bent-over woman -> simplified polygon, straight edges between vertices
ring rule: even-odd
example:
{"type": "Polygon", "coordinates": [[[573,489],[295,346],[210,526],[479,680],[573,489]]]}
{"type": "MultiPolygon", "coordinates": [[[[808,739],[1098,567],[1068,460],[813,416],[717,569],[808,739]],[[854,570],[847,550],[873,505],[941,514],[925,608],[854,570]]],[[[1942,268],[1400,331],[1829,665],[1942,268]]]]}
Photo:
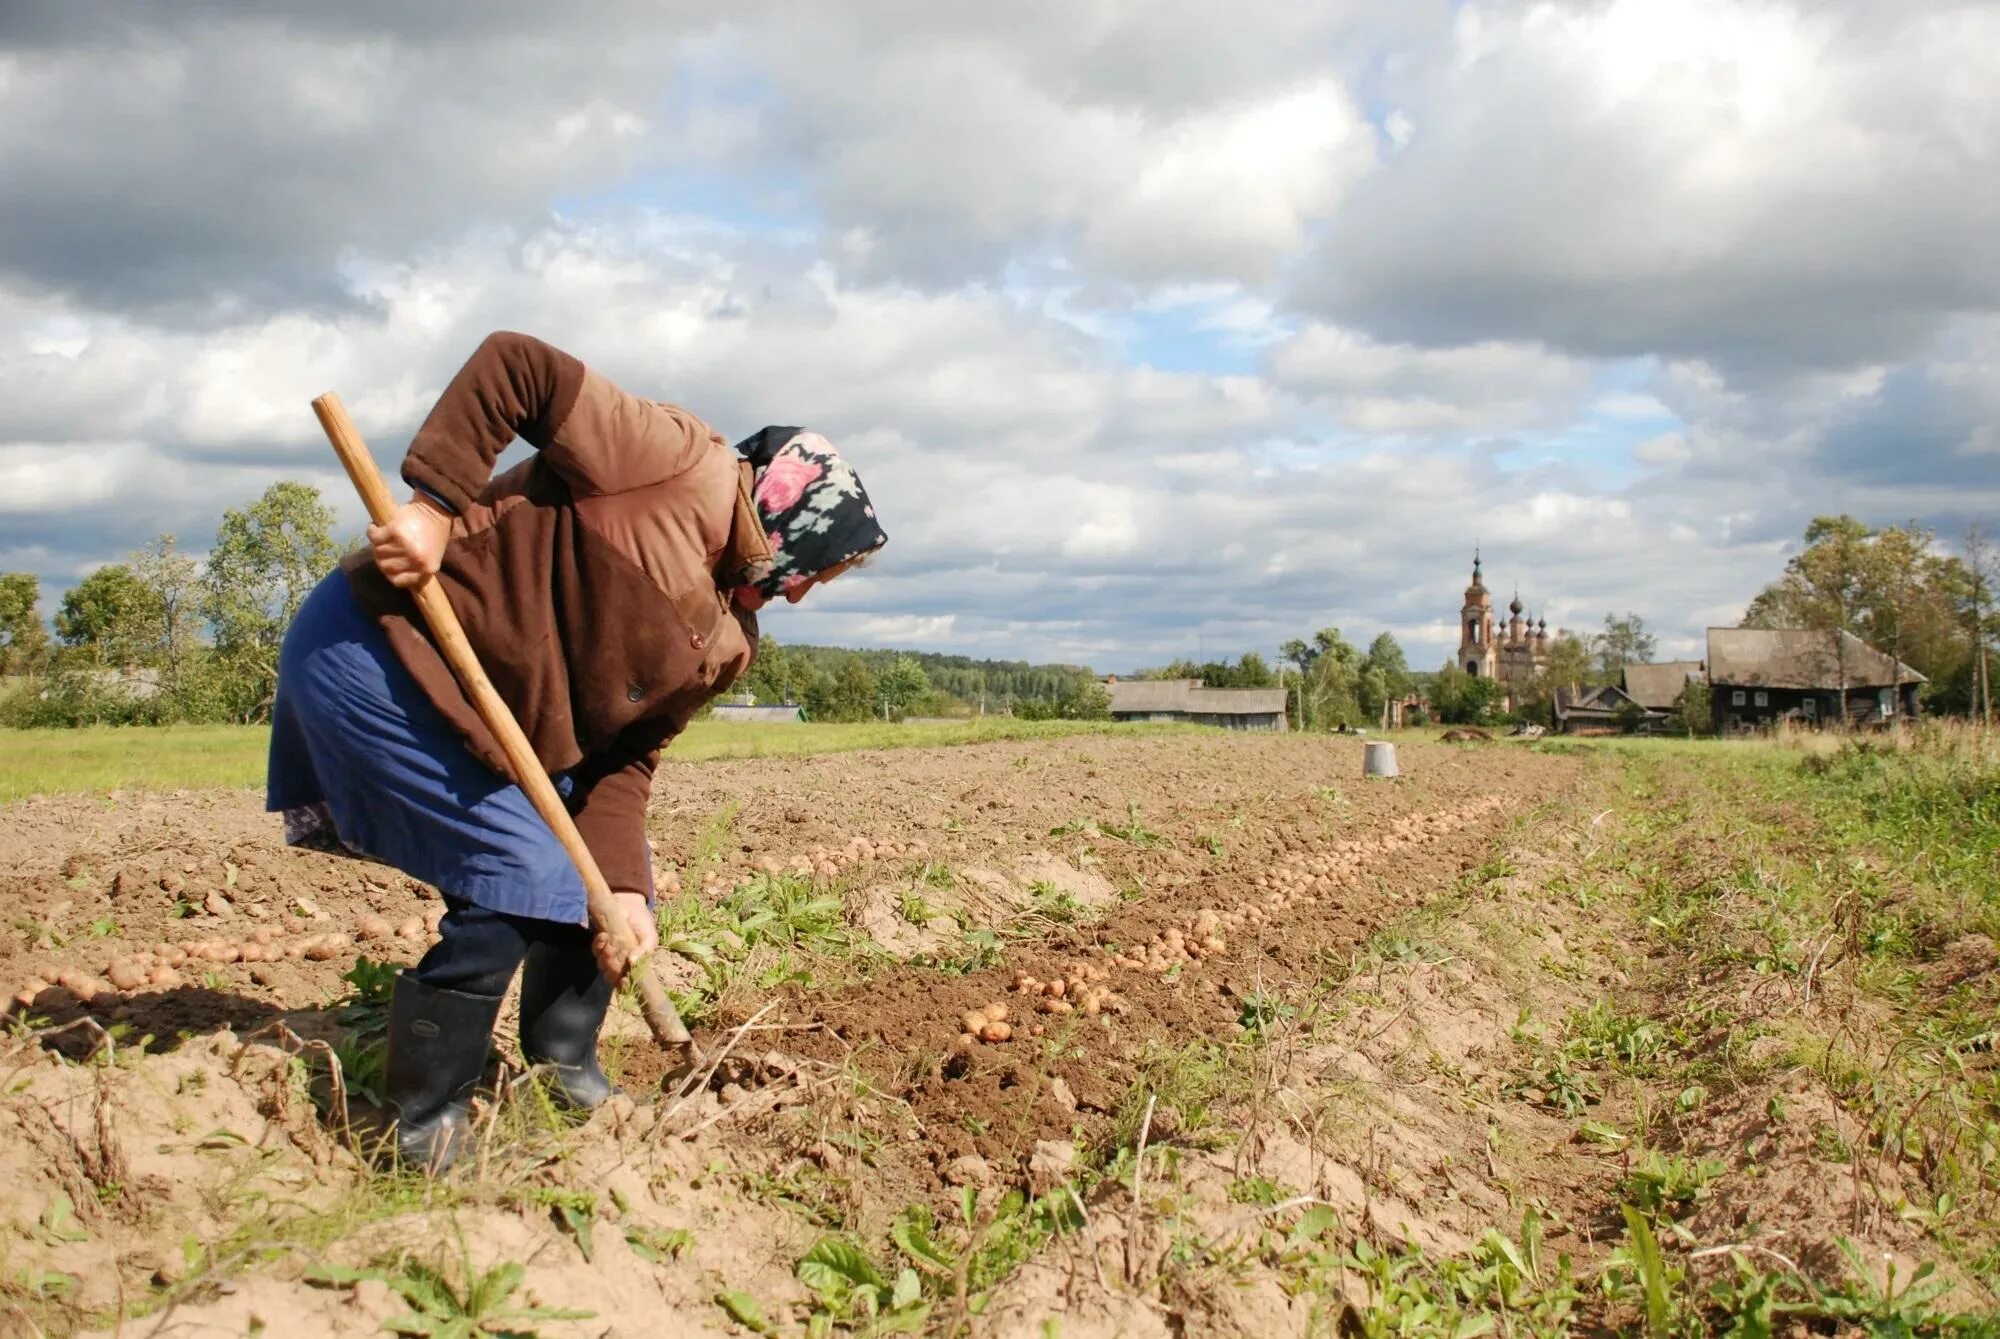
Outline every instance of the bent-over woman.
{"type": "Polygon", "coordinates": [[[395,985],[384,1083],[401,1158],[438,1172],[462,1151],[470,1092],[481,1074],[502,998],[518,969],[523,1059],[550,1072],[560,1099],[586,1109],[611,1095],[595,1051],[611,992],[627,966],[607,937],[590,934],[583,885],[567,854],[507,772],[504,757],[433,645],[406,589],[434,575],[446,591],[482,664],[562,794],[644,952],[658,945],[645,814],[658,752],[753,662],[759,609],[778,595],[794,603],[886,542],[857,475],[822,436],[793,427],[768,427],[734,448],[688,411],[630,395],[568,354],[523,334],[490,335],[449,384],[411,443],[401,470],[414,495],[306,599],[281,648],[266,805],[284,814],[287,838],[381,860],[440,890],[446,905],[438,942],[395,985]],[[538,453],[495,477],[495,461],[518,435],[538,453]]]}

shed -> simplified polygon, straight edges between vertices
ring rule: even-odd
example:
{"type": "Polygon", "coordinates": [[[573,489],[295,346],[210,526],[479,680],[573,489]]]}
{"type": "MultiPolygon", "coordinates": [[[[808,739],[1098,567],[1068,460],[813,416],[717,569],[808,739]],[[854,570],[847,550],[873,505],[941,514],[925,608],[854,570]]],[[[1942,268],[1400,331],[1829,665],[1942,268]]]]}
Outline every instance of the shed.
{"type": "Polygon", "coordinates": [[[1198,680],[1111,680],[1106,683],[1112,718],[1123,721],[1186,722],[1240,730],[1284,731],[1286,727],[1287,694],[1285,689],[1220,689],[1207,687],[1198,680]]]}
{"type": "Polygon", "coordinates": [[[1848,632],[1801,629],[1710,628],[1707,636],[1713,719],[1718,732],[1743,732],[1768,727],[1784,719],[1812,727],[1840,720],[1854,726],[1883,725],[1898,715],[1913,720],[1919,713],[1918,688],[1927,678],[1907,665],[1848,632]]]}

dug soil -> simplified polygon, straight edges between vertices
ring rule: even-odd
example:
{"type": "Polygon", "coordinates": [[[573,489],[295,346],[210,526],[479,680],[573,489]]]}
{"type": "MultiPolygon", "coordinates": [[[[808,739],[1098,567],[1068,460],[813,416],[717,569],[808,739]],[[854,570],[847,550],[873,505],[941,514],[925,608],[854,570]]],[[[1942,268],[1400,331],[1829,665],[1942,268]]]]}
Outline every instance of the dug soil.
{"type": "Polygon", "coordinates": [[[1496,1110],[1522,1008],[1579,1008],[1612,982],[1604,963],[1548,978],[1550,953],[1574,965],[1541,889],[1602,835],[1590,820],[1606,771],[1586,758],[1518,746],[1402,744],[1400,779],[1364,782],[1358,741],[1217,734],[1030,742],[663,767],[649,823],[672,949],[658,964],[691,1010],[712,1066],[675,1076],[623,1001],[607,1027],[606,1060],[628,1092],[581,1125],[552,1117],[503,1036],[478,1107],[481,1154],[442,1184],[376,1170],[353,971],[358,957],[407,965],[434,942],[438,894],[381,865],[287,847],[254,793],[232,791],[27,800],[0,809],[0,967],[14,1033],[0,1053],[0,1195],[13,1222],[0,1266],[0,1333],[196,1334],[370,1334],[412,1309],[413,1277],[430,1268],[470,1298],[470,1281],[519,1264],[523,1279],[487,1292],[519,1310],[514,1329],[552,1335],[790,1333],[891,1309],[927,1332],[993,1334],[1332,1334],[1344,1303],[1279,1281],[1225,1282],[1187,1254],[1194,1223],[1208,1252],[1323,1204],[1355,1235],[1459,1252],[1531,1203],[1582,1256],[1598,1249],[1617,1169],[1534,1101],[1496,1110]],[[831,1235],[887,1257],[891,1226],[963,1218],[959,1261],[836,1287],[798,1262],[831,1235]],[[970,1262],[998,1236],[1008,1189],[1075,1200],[1077,1222],[1050,1220],[1000,1277],[970,1262]],[[1473,900],[1480,945],[1395,956],[1399,933],[1473,900]],[[1142,1174],[1178,1198],[1163,1210],[1131,1176],[1135,1150],[1142,1174]]]}

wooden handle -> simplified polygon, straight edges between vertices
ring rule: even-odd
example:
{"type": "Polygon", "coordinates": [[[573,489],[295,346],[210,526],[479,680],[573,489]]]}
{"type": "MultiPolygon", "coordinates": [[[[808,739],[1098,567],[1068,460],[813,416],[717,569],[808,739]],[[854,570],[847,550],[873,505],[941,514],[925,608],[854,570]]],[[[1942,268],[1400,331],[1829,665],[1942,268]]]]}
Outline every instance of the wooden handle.
{"type": "MultiPolygon", "coordinates": [[[[410,590],[442,654],[477,711],[502,748],[515,779],[571,857],[585,886],[589,917],[594,929],[610,938],[628,957],[627,973],[638,985],[642,1012],[653,1035],[663,1046],[691,1048],[692,1038],[658,982],[636,955],[637,943],[595,861],[562,800],[510,710],[484,673],[445,593],[433,577],[410,590]]],[[[335,394],[329,393],[312,400],[312,407],[374,523],[386,524],[397,508],[374,460],[335,394]]]]}

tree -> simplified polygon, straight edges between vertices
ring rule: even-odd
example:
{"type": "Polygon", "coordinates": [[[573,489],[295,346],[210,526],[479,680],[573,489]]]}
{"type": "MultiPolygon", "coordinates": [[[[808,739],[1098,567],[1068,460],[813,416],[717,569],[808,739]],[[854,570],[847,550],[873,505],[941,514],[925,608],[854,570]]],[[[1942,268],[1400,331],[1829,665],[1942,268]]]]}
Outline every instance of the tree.
{"type": "Polygon", "coordinates": [[[1938,552],[1933,533],[1915,524],[1874,529],[1850,516],[1816,517],[1805,530],[1805,547],[1788,562],[1782,576],[1759,592],[1746,610],[1743,627],[1811,629],[1827,634],[1826,670],[1844,689],[1848,686],[1849,659],[1842,633],[1848,633],[1910,665],[1931,680],[1926,691],[1940,709],[1970,710],[1978,638],[1970,634],[1966,613],[1976,581],[1961,559],[1938,552]]]}
{"type": "Polygon", "coordinates": [[[279,481],[246,509],[225,511],[203,578],[203,608],[213,628],[217,653],[226,668],[231,712],[243,719],[259,719],[268,712],[275,682],[276,656],[286,627],[311,589],[335,564],[339,555],[331,534],[334,516],[313,486],[279,481]]]}
{"type": "Polygon", "coordinates": [[[39,580],[33,573],[16,572],[0,574],[0,673],[15,675],[30,673],[39,667],[46,656],[49,637],[39,614],[39,580]]]}
{"type": "Polygon", "coordinates": [[[1593,667],[1591,651],[1581,637],[1562,629],[1550,643],[1543,679],[1553,688],[1558,686],[1571,690],[1578,690],[1591,678],[1593,667]]]}
{"type": "Polygon", "coordinates": [[[163,671],[166,690],[172,692],[179,689],[187,662],[199,638],[200,564],[176,550],[176,535],[163,532],[151,545],[134,553],[129,561],[132,572],[149,593],[147,640],[150,646],[149,659],[154,659],[163,671]]]}
{"type": "Polygon", "coordinates": [[[1503,689],[1497,680],[1468,674],[1454,660],[1446,663],[1432,681],[1429,697],[1436,719],[1446,724],[1482,725],[1489,723],[1497,716],[1503,689]]]}
{"type": "Polygon", "coordinates": [[[1404,698],[1410,691],[1411,677],[1403,651],[1392,635],[1385,631],[1371,641],[1359,679],[1360,705],[1364,715],[1382,728],[1387,729],[1390,703],[1404,698]]]}
{"type": "Polygon", "coordinates": [[[817,721],[847,722],[868,720],[876,714],[879,696],[877,679],[858,655],[849,654],[830,677],[822,678],[809,687],[804,703],[810,717],[817,721]]]}
{"type": "Polygon", "coordinates": [[[801,701],[797,695],[806,685],[811,666],[801,658],[795,658],[769,634],[760,634],[755,662],[737,686],[751,691],[760,705],[780,705],[801,701]]]}
{"type": "Polygon", "coordinates": [[[1617,683],[1626,664],[1645,664],[1651,662],[1656,648],[1656,639],[1645,631],[1644,620],[1637,614],[1629,613],[1621,620],[1607,612],[1604,621],[1604,630],[1594,640],[1594,648],[1605,682],[1617,683]]]}
{"type": "Polygon", "coordinates": [[[1314,634],[1310,661],[1301,678],[1301,712],[1307,729],[1327,729],[1350,728],[1367,723],[1372,719],[1364,716],[1360,700],[1361,653],[1345,639],[1337,628],[1323,628],[1314,634]]]}
{"type": "Polygon", "coordinates": [[[1048,699],[1023,699],[1015,703],[1014,713],[1017,718],[1025,720],[1106,720],[1111,718],[1109,690],[1093,678],[1070,683],[1056,697],[1048,699]]]}
{"type": "Polygon", "coordinates": [[[1689,682],[1674,702],[1669,721],[1672,727],[1691,736],[1710,733],[1713,725],[1711,688],[1705,680],[1694,680],[1689,682]]]}
{"type": "Polygon", "coordinates": [[[120,563],[99,567],[66,593],[55,619],[59,639],[93,666],[122,666],[145,661],[152,644],[151,633],[156,624],[152,593],[130,568],[120,563]]]}
{"type": "Polygon", "coordinates": [[[899,718],[921,702],[930,698],[932,690],[927,675],[919,662],[911,655],[899,655],[877,676],[877,691],[891,713],[899,718]]]}

